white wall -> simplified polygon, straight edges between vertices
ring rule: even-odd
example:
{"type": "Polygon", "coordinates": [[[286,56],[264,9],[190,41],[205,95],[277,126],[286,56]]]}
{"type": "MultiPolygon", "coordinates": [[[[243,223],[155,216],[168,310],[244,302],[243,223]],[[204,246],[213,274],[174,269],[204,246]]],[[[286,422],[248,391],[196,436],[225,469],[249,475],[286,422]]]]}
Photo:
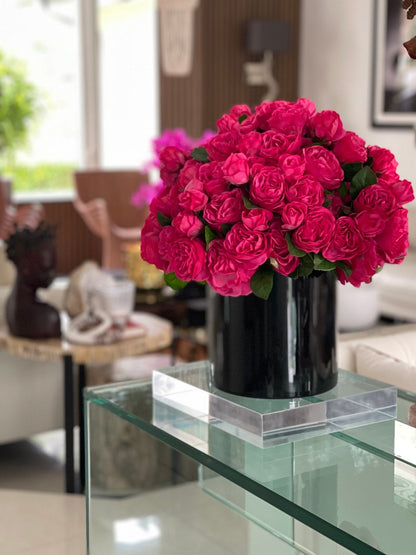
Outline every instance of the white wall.
{"type": "Polygon", "coordinates": [[[410,179],[416,191],[416,153],[415,132],[410,129],[376,128],[371,127],[371,90],[372,68],[373,26],[373,0],[302,0],[301,15],[300,76],[300,96],[309,98],[315,102],[318,110],[333,109],[339,113],[344,123],[344,127],[359,134],[367,143],[388,148],[394,153],[399,163],[398,172],[402,179],[410,179]]]}

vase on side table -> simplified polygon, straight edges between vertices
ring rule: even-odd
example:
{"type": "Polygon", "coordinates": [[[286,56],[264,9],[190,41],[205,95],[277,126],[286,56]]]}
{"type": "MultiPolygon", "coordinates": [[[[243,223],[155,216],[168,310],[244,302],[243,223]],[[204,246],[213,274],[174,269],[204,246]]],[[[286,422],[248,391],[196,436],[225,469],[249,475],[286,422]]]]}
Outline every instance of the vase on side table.
{"type": "Polygon", "coordinates": [[[213,384],[220,390],[241,396],[264,398],[291,398],[315,395],[333,388],[337,382],[336,348],[335,341],[335,276],[328,272],[316,273],[308,277],[295,280],[276,274],[272,291],[267,301],[252,295],[237,297],[227,297],[212,293],[209,303],[208,316],[210,357],[213,362],[213,384]]]}

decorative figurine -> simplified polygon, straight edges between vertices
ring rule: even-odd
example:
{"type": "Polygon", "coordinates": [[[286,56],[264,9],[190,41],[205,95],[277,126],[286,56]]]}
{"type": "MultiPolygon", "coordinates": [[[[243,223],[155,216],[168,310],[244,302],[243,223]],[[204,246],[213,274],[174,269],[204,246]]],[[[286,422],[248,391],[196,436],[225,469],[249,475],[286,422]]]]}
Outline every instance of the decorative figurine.
{"type": "Polygon", "coordinates": [[[61,334],[60,319],[58,311],[52,306],[37,298],[36,293],[37,288],[47,288],[52,282],[55,276],[56,258],[55,229],[42,221],[36,229],[25,228],[16,230],[7,240],[7,255],[17,268],[17,276],[11,293],[6,304],[6,318],[10,333],[16,336],[33,339],[59,338],[61,334]]]}

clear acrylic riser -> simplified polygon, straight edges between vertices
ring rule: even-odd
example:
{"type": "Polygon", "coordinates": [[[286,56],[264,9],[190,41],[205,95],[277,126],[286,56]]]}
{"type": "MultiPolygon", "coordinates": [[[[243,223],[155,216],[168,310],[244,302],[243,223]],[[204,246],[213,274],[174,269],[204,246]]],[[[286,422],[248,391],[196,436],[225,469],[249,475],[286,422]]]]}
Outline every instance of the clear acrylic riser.
{"type": "MultiPolygon", "coordinates": [[[[315,396],[293,399],[261,399],[238,396],[223,392],[215,388],[212,382],[212,369],[210,361],[202,361],[153,372],[153,398],[157,401],[154,405],[154,418],[160,425],[179,426],[182,430],[186,429],[186,417],[192,417],[192,427],[196,428],[194,419],[207,426],[212,425],[258,446],[266,447],[289,441],[327,433],[340,432],[348,429],[396,418],[397,408],[397,388],[347,371],[339,370],[338,384],[331,390],[315,396]]],[[[204,426],[199,426],[198,433],[203,435],[204,426]]]]}

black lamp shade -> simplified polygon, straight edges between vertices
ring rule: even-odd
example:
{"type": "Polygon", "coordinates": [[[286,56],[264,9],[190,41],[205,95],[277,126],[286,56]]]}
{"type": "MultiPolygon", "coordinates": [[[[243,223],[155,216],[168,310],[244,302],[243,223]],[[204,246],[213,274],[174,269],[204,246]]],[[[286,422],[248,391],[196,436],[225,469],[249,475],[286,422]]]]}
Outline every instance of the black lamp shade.
{"type": "Polygon", "coordinates": [[[290,47],[291,29],[289,23],[278,20],[252,20],[247,23],[246,46],[248,52],[254,54],[259,54],[268,51],[284,53],[288,51],[290,47]]]}

